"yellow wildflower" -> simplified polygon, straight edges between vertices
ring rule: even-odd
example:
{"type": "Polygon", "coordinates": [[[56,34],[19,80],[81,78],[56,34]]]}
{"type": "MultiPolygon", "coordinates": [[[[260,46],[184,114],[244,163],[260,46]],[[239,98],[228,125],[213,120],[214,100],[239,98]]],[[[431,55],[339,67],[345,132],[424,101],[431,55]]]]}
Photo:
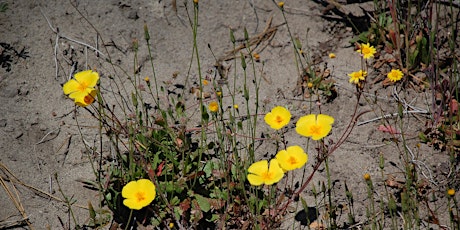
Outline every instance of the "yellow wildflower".
{"type": "Polygon", "coordinates": [[[217,102],[215,101],[211,101],[213,102],[210,102],[209,106],[209,110],[212,112],[217,112],[219,108],[219,106],[217,102]]]}
{"type": "Polygon", "coordinates": [[[84,107],[92,103],[95,99],[97,92],[95,88],[94,88],[99,80],[99,76],[97,72],[93,72],[92,70],[83,71],[78,73],[74,75],[74,79],[70,80],[63,85],[64,94],[69,95],[70,98],[74,99],[75,103],[80,106],[84,107]]]}
{"type": "Polygon", "coordinates": [[[359,84],[360,81],[364,81],[366,76],[367,76],[367,72],[362,70],[361,70],[357,72],[353,72],[350,74],[347,75],[350,76],[349,82],[351,83],[358,84],[359,84]]]}
{"type": "Polygon", "coordinates": [[[368,43],[366,44],[360,44],[360,49],[357,50],[358,53],[362,54],[364,59],[369,59],[373,57],[376,52],[376,49],[368,43]]]}
{"type": "Polygon", "coordinates": [[[237,111],[239,109],[239,105],[238,104],[234,104],[233,108],[234,107],[237,111]]]}
{"type": "Polygon", "coordinates": [[[276,106],[270,111],[272,112],[267,113],[264,118],[265,122],[273,129],[278,130],[288,124],[291,118],[291,113],[285,108],[281,106],[276,106]]]}
{"type": "Polygon", "coordinates": [[[125,185],[122,190],[122,197],[125,198],[122,203],[126,206],[131,209],[139,210],[148,205],[153,201],[156,195],[155,186],[150,180],[146,179],[141,179],[137,181],[132,181],[125,185]]]}
{"type": "Polygon", "coordinates": [[[300,168],[304,166],[308,160],[308,156],[301,147],[296,145],[297,146],[291,146],[284,150],[279,151],[276,155],[276,159],[277,159],[280,165],[283,170],[288,171],[300,168]]]}
{"type": "Polygon", "coordinates": [[[314,115],[316,114],[311,114],[302,117],[297,121],[296,126],[296,132],[303,136],[310,137],[314,140],[319,140],[328,135],[332,128],[332,124],[334,123],[334,118],[330,116],[322,114],[314,115]]]}
{"type": "Polygon", "coordinates": [[[402,79],[403,75],[402,71],[398,69],[392,69],[387,75],[388,79],[393,82],[396,82],[402,79]]]}
{"type": "Polygon", "coordinates": [[[148,76],[144,78],[144,81],[148,83],[150,82],[150,80],[148,76]]]}
{"type": "Polygon", "coordinates": [[[364,180],[369,181],[371,178],[370,174],[366,173],[363,175],[364,180]]]}
{"type": "Polygon", "coordinates": [[[203,85],[206,86],[209,84],[208,80],[204,79],[202,82],[203,85]]]}
{"type": "Polygon", "coordinates": [[[285,7],[284,6],[284,1],[280,1],[282,2],[278,2],[278,6],[281,8],[285,7]]]}
{"type": "Polygon", "coordinates": [[[448,188],[447,193],[449,196],[454,196],[455,194],[456,193],[454,189],[449,189],[448,188]]]}
{"type": "Polygon", "coordinates": [[[333,59],[337,57],[336,56],[334,53],[329,53],[329,58],[333,59]]]}
{"type": "Polygon", "coordinates": [[[284,175],[284,171],[280,166],[277,159],[271,159],[269,168],[267,160],[263,160],[253,163],[248,169],[248,173],[247,178],[250,184],[256,186],[263,185],[261,184],[271,185],[278,182],[282,179],[284,175]]]}

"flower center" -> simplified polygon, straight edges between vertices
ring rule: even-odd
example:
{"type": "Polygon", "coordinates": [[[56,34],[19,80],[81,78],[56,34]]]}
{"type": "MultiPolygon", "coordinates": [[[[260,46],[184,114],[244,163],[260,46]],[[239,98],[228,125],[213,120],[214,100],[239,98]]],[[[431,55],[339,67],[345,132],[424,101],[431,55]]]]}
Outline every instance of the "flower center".
{"type": "Polygon", "coordinates": [[[368,47],[364,47],[362,50],[362,53],[365,54],[369,54],[370,53],[370,49],[368,47]]]}
{"type": "Polygon", "coordinates": [[[145,200],[145,193],[143,192],[137,192],[135,196],[136,196],[137,202],[141,202],[141,201],[145,200]]]}
{"type": "Polygon", "coordinates": [[[313,135],[320,135],[321,133],[321,126],[317,125],[312,125],[310,128],[310,133],[313,135]]]}
{"type": "Polygon", "coordinates": [[[88,88],[88,84],[86,82],[82,82],[80,83],[79,84],[79,85],[77,89],[82,92],[83,92],[87,89],[85,88],[88,88]]]}
{"type": "Polygon", "coordinates": [[[295,165],[297,163],[297,159],[294,157],[290,157],[288,160],[288,161],[291,165],[295,165]]]}
{"type": "Polygon", "coordinates": [[[271,180],[273,175],[271,174],[273,173],[267,172],[266,172],[261,175],[262,179],[266,181],[267,180],[271,180]]]}
{"type": "Polygon", "coordinates": [[[283,122],[283,118],[282,117],[278,115],[279,116],[276,116],[275,121],[277,124],[278,122],[278,124],[283,122]]]}

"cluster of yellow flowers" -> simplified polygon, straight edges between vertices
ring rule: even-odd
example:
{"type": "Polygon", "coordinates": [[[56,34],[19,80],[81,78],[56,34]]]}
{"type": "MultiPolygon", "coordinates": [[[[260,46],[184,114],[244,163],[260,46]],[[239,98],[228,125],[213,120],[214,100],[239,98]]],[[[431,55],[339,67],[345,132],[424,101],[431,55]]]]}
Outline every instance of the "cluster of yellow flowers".
{"type": "MultiPolygon", "coordinates": [[[[371,46],[368,42],[367,44],[360,44],[360,48],[356,51],[365,59],[368,59],[373,58],[376,51],[375,47],[371,46]]],[[[349,82],[354,84],[359,85],[364,81],[367,75],[367,72],[363,70],[359,70],[359,71],[348,74],[349,78],[350,76],[349,82]]],[[[387,75],[388,79],[393,82],[396,82],[402,79],[403,75],[402,71],[398,69],[392,69],[387,75]]]]}
{"type": "MultiPolygon", "coordinates": [[[[270,166],[267,160],[263,160],[253,163],[248,169],[247,179],[251,185],[258,186],[263,184],[267,185],[271,185],[280,181],[283,177],[285,172],[301,168],[308,162],[308,155],[300,146],[294,145],[280,151],[276,154],[275,159],[270,159],[270,166]]],[[[300,135],[307,137],[311,137],[314,140],[319,140],[328,135],[331,130],[335,119],[330,116],[322,114],[311,114],[301,117],[296,124],[296,132],[300,135]]],[[[268,113],[264,117],[265,122],[273,129],[278,130],[285,126],[290,122],[291,114],[289,110],[281,106],[276,106],[268,113]]]]}

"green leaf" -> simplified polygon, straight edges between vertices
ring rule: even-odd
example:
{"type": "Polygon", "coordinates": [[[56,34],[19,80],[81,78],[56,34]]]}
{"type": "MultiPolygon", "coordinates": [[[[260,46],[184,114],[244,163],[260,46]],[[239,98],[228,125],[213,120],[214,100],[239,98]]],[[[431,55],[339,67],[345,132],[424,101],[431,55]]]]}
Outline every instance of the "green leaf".
{"type": "Polygon", "coordinates": [[[195,197],[198,204],[200,208],[203,212],[208,212],[210,210],[211,206],[209,202],[208,198],[206,198],[198,194],[194,194],[195,197]]]}

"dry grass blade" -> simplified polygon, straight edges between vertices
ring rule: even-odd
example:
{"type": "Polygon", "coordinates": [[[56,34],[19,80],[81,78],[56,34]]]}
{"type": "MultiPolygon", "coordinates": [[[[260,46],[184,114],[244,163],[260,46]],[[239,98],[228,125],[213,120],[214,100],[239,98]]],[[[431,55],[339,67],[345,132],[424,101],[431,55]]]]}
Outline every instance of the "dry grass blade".
{"type": "MultiPolygon", "coordinates": [[[[49,198],[55,200],[59,202],[66,202],[62,200],[62,199],[42,190],[36,188],[30,185],[23,182],[16,177],[4,164],[0,162],[0,171],[6,176],[4,177],[0,176],[0,178],[2,185],[10,197],[15,197],[10,195],[10,193],[12,194],[6,186],[6,181],[9,181],[12,185],[15,190],[17,199],[19,200],[18,192],[16,190],[14,184],[18,184],[27,188],[31,190],[36,194],[43,197],[49,198]]],[[[82,205],[75,204],[72,206],[80,207],[78,208],[88,209],[88,207],[82,205]]],[[[21,207],[23,210],[22,206],[21,207]]]]}
{"type": "MultiPolygon", "coordinates": [[[[250,47],[255,47],[251,50],[254,50],[261,44],[265,41],[267,41],[271,39],[275,34],[280,26],[284,25],[285,23],[280,24],[275,26],[272,26],[272,21],[273,17],[270,17],[267,22],[264,31],[255,36],[248,39],[250,40],[247,43],[245,42],[240,45],[234,49],[231,50],[226,52],[225,55],[217,60],[216,66],[220,66],[221,62],[231,60],[235,58],[240,56],[238,53],[242,50],[249,47],[247,47],[248,43],[250,47]]],[[[264,46],[260,49],[263,50],[264,46]]],[[[246,56],[249,54],[245,54],[246,56]]]]}
{"type": "Polygon", "coordinates": [[[29,228],[33,230],[34,228],[30,222],[29,221],[24,208],[20,200],[19,194],[14,184],[11,179],[10,175],[12,175],[10,171],[1,163],[0,164],[0,169],[3,173],[7,179],[6,182],[2,176],[0,176],[0,182],[3,188],[10,199],[16,208],[20,213],[22,215],[23,219],[18,221],[12,221],[4,222],[0,223],[0,228],[3,228],[3,225],[5,225],[5,228],[8,227],[20,226],[26,224],[30,227],[29,228]],[[11,183],[9,187],[7,183],[7,182],[8,181],[12,182],[11,183]]]}

